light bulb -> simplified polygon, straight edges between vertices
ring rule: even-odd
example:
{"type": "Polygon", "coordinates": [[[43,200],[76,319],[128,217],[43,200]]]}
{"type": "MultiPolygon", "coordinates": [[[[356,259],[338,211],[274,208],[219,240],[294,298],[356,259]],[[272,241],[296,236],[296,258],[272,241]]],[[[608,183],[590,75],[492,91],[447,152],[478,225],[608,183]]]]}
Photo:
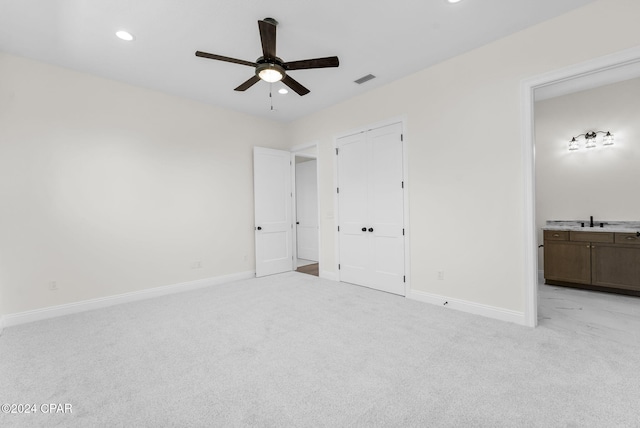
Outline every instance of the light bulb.
{"type": "Polygon", "coordinates": [[[134,38],[134,36],[130,33],[126,31],[122,30],[116,32],[116,36],[121,39],[127,41],[132,41],[134,38]]]}
{"type": "Polygon", "coordinates": [[[263,80],[267,82],[272,83],[280,81],[283,77],[282,73],[276,69],[270,68],[265,68],[259,72],[259,77],[263,80]]]}
{"type": "Polygon", "coordinates": [[[603,139],[603,145],[613,145],[614,143],[614,139],[613,135],[609,132],[607,132],[603,139]]]}
{"type": "Polygon", "coordinates": [[[570,142],[569,143],[569,150],[573,151],[574,150],[578,150],[579,148],[578,142],[577,141],[574,136],[570,142]]]}

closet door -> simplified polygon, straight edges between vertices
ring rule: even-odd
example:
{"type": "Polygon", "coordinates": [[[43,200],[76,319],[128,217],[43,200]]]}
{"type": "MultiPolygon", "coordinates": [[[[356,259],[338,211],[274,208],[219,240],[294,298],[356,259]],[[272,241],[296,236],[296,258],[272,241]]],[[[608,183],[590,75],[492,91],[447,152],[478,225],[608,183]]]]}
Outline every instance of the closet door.
{"type": "Polygon", "coordinates": [[[369,238],[367,230],[368,224],[368,180],[369,146],[366,140],[366,134],[362,133],[340,139],[338,161],[338,182],[339,236],[340,280],[360,285],[369,285],[371,281],[369,277],[369,238]]]}
{"type": "Polygon", "coordinates": [[[369,232],[370,258],[370,275],[371,287],[392,293],[404,295],[404,222],[403,157],[401,134],[401,124],[396,124],[370,131],[367,136],[370,148],[369,175],[368,220],[373,232],[369,232]]]}
{"type": "Polygon", "coordinates": [[[404,209],[402,131],[401,124],[395,124],[359,134],[343,138],[338,141],[338,177],[340,280],[361,285],[397,294],[404,295],[404,209]]]}

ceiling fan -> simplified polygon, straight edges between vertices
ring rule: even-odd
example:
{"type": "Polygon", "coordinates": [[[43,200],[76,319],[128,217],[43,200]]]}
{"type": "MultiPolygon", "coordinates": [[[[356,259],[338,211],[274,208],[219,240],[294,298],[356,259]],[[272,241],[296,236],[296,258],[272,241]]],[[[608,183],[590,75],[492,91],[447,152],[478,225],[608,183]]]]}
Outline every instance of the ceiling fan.
{"type": "Polygon", "coordinates": [[[254,62],[232,58],[200,51],[195,52],[195,56],[206,58],[250,66],[255,68],[255,75],[234,89],[237,91],[245,91],[256,83],[261,80],[271,83],[281,81],[290,88],[301,96],[308,94],[310,91],[305,87],[288,75],[287,71],[294,70],[335,67],[339,67],[339,58],[336,56],[287,62],[283,62],[280,58],[276,56],[276,27],[278,23],[274,18],[266,18],[263,20],[258,21],[260,36],[262,45],[263,55],[254,62]]]}

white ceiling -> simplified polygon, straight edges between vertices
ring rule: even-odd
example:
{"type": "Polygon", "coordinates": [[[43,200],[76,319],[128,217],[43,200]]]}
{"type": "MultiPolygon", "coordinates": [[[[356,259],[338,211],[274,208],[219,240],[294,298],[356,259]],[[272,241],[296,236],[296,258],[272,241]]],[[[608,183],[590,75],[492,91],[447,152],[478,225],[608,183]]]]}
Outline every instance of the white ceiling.
{"type": "Polygon", "coordinates": [[[464,0],[452,5],[445,0],[64,0],[0,0],[0,51],[18,55],[136,85],[279,121],[291,121],[339,102],[588,3],[595,0],[464,0]],[[273,102],[275,111],[270,111],[269,84],[262,81],[243,93],[232,90],[254,74],[251,67],[194,57],[196,50],[252,61],[262,55],[257,21],[266,17],[278,19],[277,55],[286,61],[337,55],[340,59],[340,68],[291,71],[290,75],[312,91],[303,98],[291,91],[286,95],[277,94],[282,83],[273,84],[273,102]],[[114,32],[124,28],[135,35],[135,42],[125,42],[115,37],[114,32]],[[369,73],[378,77],[362,85],[352,82],[369,73]]]}

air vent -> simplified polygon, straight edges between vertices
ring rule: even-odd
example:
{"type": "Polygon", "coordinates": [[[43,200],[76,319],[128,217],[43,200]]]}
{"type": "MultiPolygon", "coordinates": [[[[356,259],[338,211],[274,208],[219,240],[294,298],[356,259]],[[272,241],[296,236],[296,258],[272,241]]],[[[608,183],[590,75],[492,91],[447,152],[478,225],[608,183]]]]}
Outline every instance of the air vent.
{"type": "Polygon", "coordinates": [[[367,75],[362,77],[354,81],[354,82],[358,84],[362,84],[366,82],[375,78],[377,76],[371,75],[373,74],[369,74],[367,75]]]}

